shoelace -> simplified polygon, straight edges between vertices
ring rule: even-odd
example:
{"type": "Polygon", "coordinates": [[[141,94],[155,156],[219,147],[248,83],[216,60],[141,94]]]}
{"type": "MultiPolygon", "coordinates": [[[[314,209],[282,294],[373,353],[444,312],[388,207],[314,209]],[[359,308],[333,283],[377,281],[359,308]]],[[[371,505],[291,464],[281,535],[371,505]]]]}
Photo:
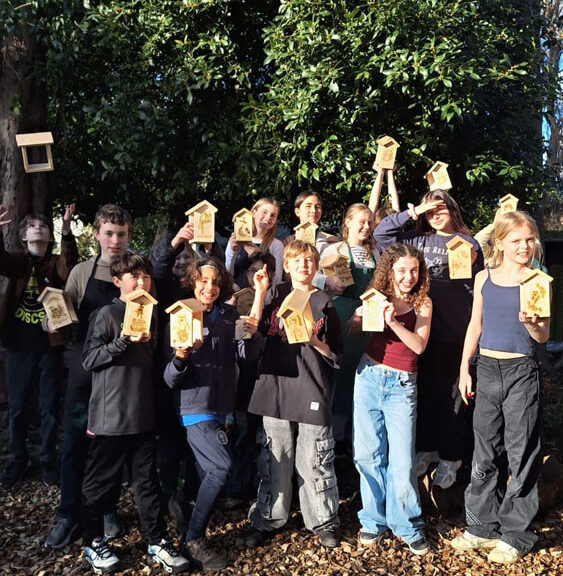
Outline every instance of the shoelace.
{"type": "Polygon", "coordinates": [[[95,551],[98,556],[103,560],[105,560],[109,558],[113,555],[113,553],[111,549],[106,543],[101,543],[98,547],[94,548],[95,551]]]}
{"type": "Polygon", "coordinates": [[[179,554],[175,549],[170,542],[166,541],[163,540],[158,546],[172,557],[177,557],[180,555],[179,554]]]}

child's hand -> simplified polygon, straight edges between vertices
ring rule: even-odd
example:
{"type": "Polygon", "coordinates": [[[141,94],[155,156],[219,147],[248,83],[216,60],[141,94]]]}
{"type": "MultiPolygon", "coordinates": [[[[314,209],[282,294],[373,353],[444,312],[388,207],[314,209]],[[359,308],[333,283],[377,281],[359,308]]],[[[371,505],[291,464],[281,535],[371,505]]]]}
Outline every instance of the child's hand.
{"type": "Polygon", "coordinates": [[[72,217],[75,211],[76,203],[72,203],[66,206],[65,212],[63,216],[61,232],[65,235],[70,232],[70,228],[72,217]]]}
{"type": "Polygon", "coordinates": [[[233,252],[238,252],[238,251],[240,248],[240,244],[236,241],[236,237],[234,232],[230,235],[229,244],[233,252]]]}
{"type": "Polygon", "coordinates": [[[253,279],[254,285],[256,292],[267,292],[269,285],[269,278],[267,272],[267,264],[264,264],[263,268],[255,272],[253,279]]]}
{"type": "Polygon", "coordinates": [[[385,323],[389,326],[396,322],[396,312],[393,303],[387,301],[384,305],[384,317],[385,323]]]}
{"type": "Polygon", "coordinates": [[[437,208],[442,205],[446,206],[443,201],[444,200],[437,199],[435,200],[431,200],[427,202],[423,202],[420,204],[414,207],[415,216],[419,216],[437,208]]]}
{"type": "Polygon", "coordinates": [[[185,359],[191,353],[199,349],[203,343],[203,340],[199,339],[194,341],[192,347],[186,346],[180,346],[175,349],[175,356],[180,359],[185,359]]]}
{"type": "Polygon", "coordinates": [[[194,235],[193,230],[193,222],[188,222],[180,228],[171,242],[172,249],[176,249],[184,242],[190,242],[193,238],[194,235]]]}
{"type": "Polygon", "coordinates": [[[327,277],[326,281],[325,286],[329,288],[332,292],[341,293],[343,292],[345,288],[340,282],[337,278],[329,277],[327,277]]]}
{"type": "Polygon", "coordinates": [[[523,323],[525,325],[527,325],[531,327],[535,327],[538,323],[540,321],[540,317],[536,314],[531,315],[533,316],[528,316],[526,312],[524,311],[520,311],[519,314],[519,321],[523,323]]]}
{"type": "Polygon", "coordinates": [[[6,219],[8,214],[8,210],[5,210],[3,206],[1,204],[0,207],[0,226],[2,226],[12,222],[12,219],[6,219]]]}
{"type": "Polygon", "coordinates": [[[473,389],[472,379],[469,373],[460,373],[458,385],[458,388],[462,399],[465,404],[468,405],[468,400],[472,400],[475,396],[473,389]]]}
{"type": "Polygon", "coordinates": [[[57,334],[58,332],[58,330],[54,328],[51,322],[51,320],[47,319],[47,332],[51,334],[57,334]]]}
{"type": "Polygon", "coordinates": [[[252,336],[257,332],[258,326],[258,319],[255,318],[251,316],[242,316],[240,317],[244,320],[243,327],[244,331],[248,333],[252,336]]]}
{"type": "Polygon", "coordinates": [[[135,343],[145,343],[150,341],[151,339],[151,332],[147,333],[143,332],[137,335],[131,335],[129,336],[130,342],[135,343]]]}

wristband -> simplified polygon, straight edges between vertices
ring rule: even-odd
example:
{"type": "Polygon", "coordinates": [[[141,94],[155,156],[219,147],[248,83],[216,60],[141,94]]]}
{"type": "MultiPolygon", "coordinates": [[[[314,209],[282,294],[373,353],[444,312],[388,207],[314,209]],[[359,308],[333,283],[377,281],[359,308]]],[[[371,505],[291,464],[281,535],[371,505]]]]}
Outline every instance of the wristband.
{"type": "Polygon", "coordinates": [[[415,211],[415,207],[414,204],[410,203],[407,204],[408,209],[407,211],[412,220],[416,221],[418,218],[418,216],[415,211]]]}

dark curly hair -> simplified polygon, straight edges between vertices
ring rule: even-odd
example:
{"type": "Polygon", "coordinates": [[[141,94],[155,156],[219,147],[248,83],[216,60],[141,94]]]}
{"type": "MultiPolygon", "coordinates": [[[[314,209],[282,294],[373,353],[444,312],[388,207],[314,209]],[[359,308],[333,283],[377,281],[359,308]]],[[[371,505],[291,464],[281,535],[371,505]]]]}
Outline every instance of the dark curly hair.
{"type": "Polygon", "coordinates": [[[367,290],[374,288],[386,296],[390,302],[395,295],[393,285],[393,265],[402,257],[415,257],[419,263],[419,277],[417,282],[407,297],[407,301],[419,312],[425,303],[429,289],[429,276],[425,260],[421,251],[411,245],[397,243],[388,247],[383,253],[377,265],[373,278],[367,290]]]}
{"type": "Polygon", "coordinates": [[[196,281],[202,278],[201,268],[206,267],[210,267],[214,269],[216,273],[217,284],[220,290],[218,301],[223,302],[229,298],[234,293],[233,284],[233,279],[231,275],[227,270],[222,262],[213,257],[197,259],[187,267],[185,275],[180,282],[183,289],[187,291],[192,297],[194,292],[196,281]]]}

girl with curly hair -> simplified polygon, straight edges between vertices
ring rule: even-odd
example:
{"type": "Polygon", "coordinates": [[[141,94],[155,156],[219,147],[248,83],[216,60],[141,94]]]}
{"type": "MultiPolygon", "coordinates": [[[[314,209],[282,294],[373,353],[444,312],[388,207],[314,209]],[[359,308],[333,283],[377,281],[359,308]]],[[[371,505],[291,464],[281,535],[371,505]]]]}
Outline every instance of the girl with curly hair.
{"type": "MultiPolygon", "coordinates": [[[[354,461],[360,476],[360,488],[363,507],[358,514],[361,525],[360,544],[374,544],[388,528],[407,544],[412,553],[422,555],[430,550],[424,535],[415,468],[415,437],[418,357],[424,350],[428,341],[432,314],[432,302],[428,296],[429,278],[424,256],[418,249],[406,244],[394,244],[383,253],[368,289],[375,288],[388,298],[384,307],[385,329],[381,332],[374,332],[357,369],[354,389],[353,428],[354,461]]],[[[361,324],[360,307],[350,321],[349,329],[358,331],[361,324]]]]}

